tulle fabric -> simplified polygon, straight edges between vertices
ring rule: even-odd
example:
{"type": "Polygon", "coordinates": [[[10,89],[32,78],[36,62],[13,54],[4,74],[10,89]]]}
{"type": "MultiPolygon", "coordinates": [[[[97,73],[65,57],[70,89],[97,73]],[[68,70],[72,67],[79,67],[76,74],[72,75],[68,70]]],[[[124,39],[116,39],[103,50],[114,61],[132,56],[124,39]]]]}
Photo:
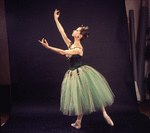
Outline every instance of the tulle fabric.
{"type": "Polygon", "coordinates": [[[91,67],[86,65],[82,66],[77,69],[73,70],[68,70],[65,75],[63,80],[61,90],[60,109],[64,115],[68,115],[70,116],[84,114],[89,114],[98,110],[103,106],[111,105],[114,101],[114,95],[109,86],[106,80],[103,76],[103,75],[98,72],[98,71],[91,67]]]}

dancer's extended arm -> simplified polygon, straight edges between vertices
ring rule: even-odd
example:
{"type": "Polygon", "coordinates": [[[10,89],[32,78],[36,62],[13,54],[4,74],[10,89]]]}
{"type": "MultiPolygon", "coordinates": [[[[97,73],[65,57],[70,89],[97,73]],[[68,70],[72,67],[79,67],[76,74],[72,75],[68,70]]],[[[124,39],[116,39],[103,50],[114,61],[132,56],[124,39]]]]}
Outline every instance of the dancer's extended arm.
{"type": "Polygon", "coordinates": [[[42,41],[38,40],[44,47],[57,53],[63,55],[71,55],[80,54],[81,53],[81,49],[65,50],[64,50],[57,48],[49,46],[47,40],[43,38],[42,41]]]}
{"type": "Polygon", "coordinates": [[[58,29],[61,34],[61,35],[63,39],[67,45],[69,48],[69,46],[71,42],[68,38],[63,28],[58,19],[60,15],[60,11],[56,9],[54,13],[54,19],[56,23],[58,29]]]}

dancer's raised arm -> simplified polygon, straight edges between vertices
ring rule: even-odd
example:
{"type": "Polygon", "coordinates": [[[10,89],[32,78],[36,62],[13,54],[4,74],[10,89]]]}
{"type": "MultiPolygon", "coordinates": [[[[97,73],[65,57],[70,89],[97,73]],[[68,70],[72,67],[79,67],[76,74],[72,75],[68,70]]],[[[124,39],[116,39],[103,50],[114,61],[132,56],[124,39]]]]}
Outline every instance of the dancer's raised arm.
{"type": "Polygon", "coordinates": [[[54,19],[56,23],[58,29],[61,34],[61,35],[63,39],[67,45],[69,48],[69,46],[71,42],[68,38],[63,28],[58,19],[60,15],[60,11],[56,9],[55,10],[54,15],[54,19]]]}

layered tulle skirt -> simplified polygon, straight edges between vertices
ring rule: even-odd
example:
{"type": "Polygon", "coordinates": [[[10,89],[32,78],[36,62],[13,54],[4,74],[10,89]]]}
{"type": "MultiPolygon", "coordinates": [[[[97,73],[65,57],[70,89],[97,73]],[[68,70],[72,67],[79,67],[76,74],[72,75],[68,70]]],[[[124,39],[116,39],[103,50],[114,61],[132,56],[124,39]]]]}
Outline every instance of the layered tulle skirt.
{"type": "Polygon", "coordinates": [[[64,115],[70,115],[68,116],[75,115],[79,115],[83,113],[84,114],[89,114],[98,110],[103,106],[111,105],[114,101],[114,95],[109,86],[106,80],[103,76],[103,75],[98,72],[98,71],[91,67],[86,65],[82,66],[77,69],[73,70],[68,70],[65,75],[63,80],[61,90],[60,109],[64,115]]]}

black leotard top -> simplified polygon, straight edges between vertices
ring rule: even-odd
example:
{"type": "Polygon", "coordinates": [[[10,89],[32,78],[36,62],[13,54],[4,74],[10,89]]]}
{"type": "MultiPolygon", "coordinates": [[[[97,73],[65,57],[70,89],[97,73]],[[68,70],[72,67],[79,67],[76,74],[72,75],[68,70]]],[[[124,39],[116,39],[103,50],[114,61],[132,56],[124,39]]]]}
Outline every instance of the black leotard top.
{"type": "Polygon", "coordinates": [[[82,67],[82,59],[81,61],[82,56],[78,55],[73,55],[72,57],[68,58],[69,68],[71,70],[73,70],[79,68],[81,65],[82,67]]]}

